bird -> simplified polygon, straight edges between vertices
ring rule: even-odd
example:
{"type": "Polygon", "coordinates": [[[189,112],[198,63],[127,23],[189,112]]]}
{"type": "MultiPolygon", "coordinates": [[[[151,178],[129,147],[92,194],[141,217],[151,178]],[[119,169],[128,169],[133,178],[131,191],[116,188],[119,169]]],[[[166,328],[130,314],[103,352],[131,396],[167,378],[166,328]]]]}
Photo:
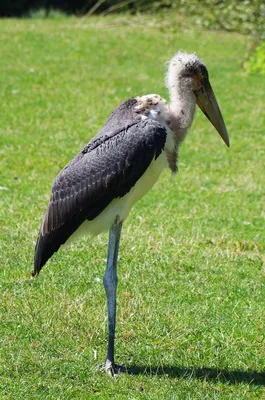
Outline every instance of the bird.
{"type": "Polygon", "coordinates": [[[108,323],[108,338],[107,353],[103,368],[109,375],[116,376],[122,369],[114,360],[114,352],[116,317],[116,293],[118,280],[117,263],[122,226],[133,205],[152,188],[164,169],[169,168],[174,174],[177,170],[177,164],[179,147],[192,123],[197,105],[211,122],[225,143],[229,147],[229,139],[225,123],[209,80],[208,70],[196,54],[179,51],[169,60],[165,81],[170,100],[168,104],[160,95],[152,94],[133,97],[126,100],[113,111],[102,128],[88,143],[60,172],[53,183],[49,203],[40,230],[35,249],[33,276],[38,275],[43,266],[61,246],[74,240],[81,234],[97,235],[104,231],[109,231],[107,263],[103,280],[107,301],[108,323]]]}

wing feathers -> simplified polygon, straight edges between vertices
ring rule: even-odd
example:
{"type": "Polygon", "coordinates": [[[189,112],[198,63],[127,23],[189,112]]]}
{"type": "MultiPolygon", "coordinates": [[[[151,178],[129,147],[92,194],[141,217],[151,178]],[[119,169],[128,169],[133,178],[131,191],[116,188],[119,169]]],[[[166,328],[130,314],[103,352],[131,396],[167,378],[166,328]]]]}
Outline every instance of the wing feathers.
{"type": "Polygon", "coordinates": [[[85,153],[81,152],[62,170],[55,180],[49,204],[44,219],[38,241],[36,246],[34,268],[35,273],[39,271],[46,262],[86,219],[92,220],[101,213],[114,198],[121,197],[128,193],[145,171],[153,158],[157,158],[164,147],[166,139],[166,131],[164,127],[155,121],[150,120],[138,121],[115,135],[108,135],[104,141],[98,138],[96,147],[87,145],[85,153]]]}

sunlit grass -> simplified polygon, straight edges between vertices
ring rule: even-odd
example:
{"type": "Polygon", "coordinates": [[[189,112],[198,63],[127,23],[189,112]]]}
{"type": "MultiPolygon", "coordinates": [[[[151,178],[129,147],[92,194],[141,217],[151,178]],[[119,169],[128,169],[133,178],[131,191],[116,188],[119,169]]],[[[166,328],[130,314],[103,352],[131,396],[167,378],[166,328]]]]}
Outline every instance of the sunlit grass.
{"type": "Polygon", "coordinates": [[[92,398],[109,399],[260,399],[264,394],[265,375],[264,318],[265,297],[264,292],[264,225],[265,221],[264,192],[265,126],[263,81],[255,76],[247,76],[241,68],[250,38],[233,34],[157,29],[153,26],[120,26],[109,18],[104,26],[101,18],[84,21],[69,19],[57,21],[52,20],[1,21],[0,93],[1,97],[0,153],[1,173],[0,191],[1,273],[1,399],[88,399],[92,398]],[[94,239],[85,238],[54,256],[37,279],[30,279],[35,242],[48,199],[52,181],[59,171],[101,127],[113,108],[130,96],[156,92],[167,98],[164,82],[165,62],[179,49],[196,52],[207,64],[212,84],[224,115],[231,140],[231,148],[227,149],[205,117],[198,111],[193,127],[180,151],[179,172],[175,179],[166,171],[153,190],[135,206],[124,226],[119,262],[118,312],[116,349],[117,361],[127,366],[129,372],[113,381],[98,371],[98,365],[104,360],[106,348],[106,317],[105,294],[101,280],[104,272],[107,247],[107,234],[94,239]]]}

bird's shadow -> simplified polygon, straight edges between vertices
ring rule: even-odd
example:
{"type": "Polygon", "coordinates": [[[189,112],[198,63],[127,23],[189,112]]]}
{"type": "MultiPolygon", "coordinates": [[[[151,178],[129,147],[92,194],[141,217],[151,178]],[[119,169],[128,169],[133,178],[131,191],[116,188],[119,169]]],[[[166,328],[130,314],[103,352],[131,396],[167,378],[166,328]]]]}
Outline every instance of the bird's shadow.
{"type": "Polygon", "coordinates": [[[225,383],[230,384],[234,384],[245,383],[249,385],[254,385],[265,386],[265,370],[261,372],[250,370],[251,371],[232,370],[230,371],[221,369],[205,367],[197,368],[187,368],[175,366],[145,366],[135,365],[127,368],[127,373],[131,375],[161,375],[159,376],[166,375],[175,378],[194,378],[200,380],[207,380],[225,383]]]}

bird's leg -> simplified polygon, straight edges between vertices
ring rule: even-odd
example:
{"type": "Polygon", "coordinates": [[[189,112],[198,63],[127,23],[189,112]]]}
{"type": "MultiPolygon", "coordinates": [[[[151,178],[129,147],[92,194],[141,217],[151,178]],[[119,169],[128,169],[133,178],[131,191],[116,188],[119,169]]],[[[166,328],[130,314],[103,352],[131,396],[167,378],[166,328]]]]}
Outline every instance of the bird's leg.
{"type": "Polygon", "coordinates": [[[117,218],[110,230],[109,237],[108,255],[107,262],[106,271],[103,280],[107,298],[108,316],[108,346],[107,355],[104,367],[105,371],[110,375],[114,376],[118,372],[117,368],[114,363],[114,345],[115,335],[116,313],[116,290],[118,281],[117,272],[117,263],[119,246],[122,224],[117,218]]]}

